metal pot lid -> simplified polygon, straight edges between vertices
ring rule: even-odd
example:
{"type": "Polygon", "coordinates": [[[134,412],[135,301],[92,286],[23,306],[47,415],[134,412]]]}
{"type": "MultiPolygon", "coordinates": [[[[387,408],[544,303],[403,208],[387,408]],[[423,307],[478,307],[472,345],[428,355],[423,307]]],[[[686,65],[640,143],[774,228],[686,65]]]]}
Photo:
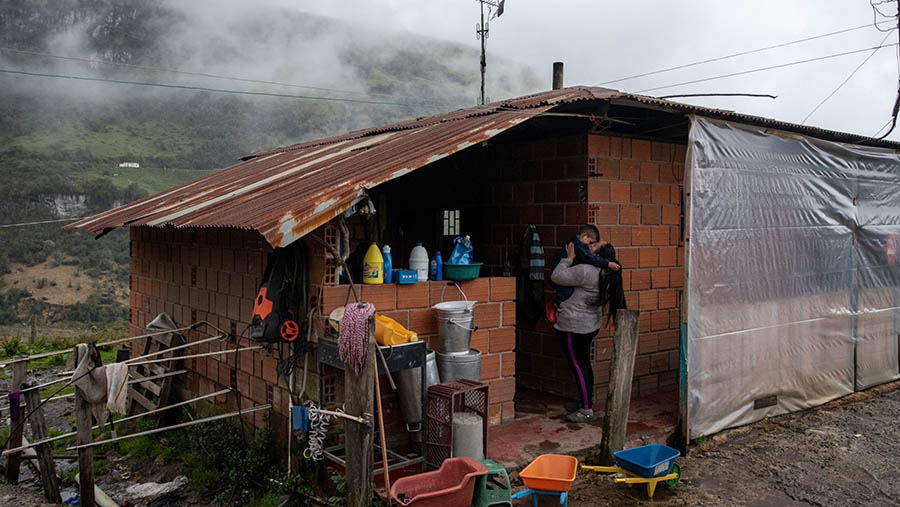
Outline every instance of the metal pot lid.
{"type": "Polygon", "coordinates": [[[477,301],[473,301],[452,301],[439,303],[434,305],[433,308],[440,311],[445,311],[449,312],[456,311],[462,311],[466,310],[471,311],[474,307],[477,301]]]}

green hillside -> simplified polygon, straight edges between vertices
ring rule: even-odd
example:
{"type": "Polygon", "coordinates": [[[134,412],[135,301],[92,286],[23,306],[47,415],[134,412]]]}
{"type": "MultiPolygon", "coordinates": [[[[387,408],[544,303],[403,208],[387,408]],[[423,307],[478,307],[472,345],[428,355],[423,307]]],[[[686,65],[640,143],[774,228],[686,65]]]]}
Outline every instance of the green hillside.
{"type": "MultiPolygon", "coordinates": [[[[272,97],[27,76],[0,72],[0,179],[0,224],[14,224],[89,215],[197,178],[235,163],[241,155],[263,149],[474,105],[479,80],[476,50],[409,34],[384,33],[294,11],[238,3],[154,1],[70,0],[43,2],[0,0],[0,49],[0,61],[0,68],[59,75],[292,95],[297,97],[272,97]],[[114,65],[43,56],[48,54],[118,63],[114,65]],[[270,83],[227,80],[212,76],[232,76],[270,83]],[[121,162],[138,162],[140,168],[119,168],[121,162]],[[160,71],[156,68],[179,69],[187,73],[160,71]],[[298,83],[302,86],[277,85],[270,82],[298,83]]],[[[64,231],[61,223],[16,227],[0,227],[0,277],[0,320],[2,324],[37,315],[46,319],[67,320],[111,318],[128,287],[128,231],[114,231],[98,241],[83,231],[64,231]],[[53,291],[39,291],[37,287],[46,266],[67,265],[90,278],[106,280],[91,287],[98,295],[91,302],[113,311],[69,311],[53,302],[53,291]]],[[[495,97],[523,94],[538,89],[533,72],[494,58],[488,85],[495,97]]]]}

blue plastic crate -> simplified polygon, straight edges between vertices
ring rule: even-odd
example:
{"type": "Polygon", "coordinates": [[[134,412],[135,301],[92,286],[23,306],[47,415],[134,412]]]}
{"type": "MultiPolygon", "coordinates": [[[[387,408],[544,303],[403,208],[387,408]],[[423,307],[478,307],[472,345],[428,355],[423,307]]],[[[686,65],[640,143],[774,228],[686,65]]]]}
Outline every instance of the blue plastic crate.
{"type": "Polygon", "coordinates": [[[407,270],[395,269],[392,273],[392,279],[398,284],[413,284],[418,282],[418,270],[407,270]]]}
{"type": "Polygon", "coordinates": [[[680,456],[680,452],[676,449],[660,444],[651,444],[615,452],[616,465],[624,469],[646,478],[656,477],[669,474],[676,458],[680,456]]]}

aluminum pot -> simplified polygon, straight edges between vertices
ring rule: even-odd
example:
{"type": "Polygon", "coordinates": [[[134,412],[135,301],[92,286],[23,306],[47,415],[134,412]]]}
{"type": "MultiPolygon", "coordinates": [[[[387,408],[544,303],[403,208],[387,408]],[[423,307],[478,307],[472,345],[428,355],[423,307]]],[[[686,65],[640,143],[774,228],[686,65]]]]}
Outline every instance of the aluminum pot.
{"type": "Polygon", "coordinates": [[[442,382],[448,382],[457,380],[463,378],[475,381],[481,381],[481,361],[482,353],[474,348],[463,354],[448,354],[437,352],[437,365],[442,382]]]}
{"type": "MultiPolygon", "coordinates": [[[[422,416],[422,404],[421,367],[402,370],[394,374],[397,383],[399,403],[402,417],[409,432],[417,432],[421,430],[422,416]]],[[[432,385],[440,383],[435,362],[435,351],[429,351],[426,355],[426,389],[432,385]]]]}
{"type": "Polygon", "coordinates": [[[444,302],[434,305],[437,321],[439,338],[441,343],[442,353],[464,355],[469,352],[471,341],[471,334],[475,330],[473,326],[475,301],[453,301],[444,302]]]}

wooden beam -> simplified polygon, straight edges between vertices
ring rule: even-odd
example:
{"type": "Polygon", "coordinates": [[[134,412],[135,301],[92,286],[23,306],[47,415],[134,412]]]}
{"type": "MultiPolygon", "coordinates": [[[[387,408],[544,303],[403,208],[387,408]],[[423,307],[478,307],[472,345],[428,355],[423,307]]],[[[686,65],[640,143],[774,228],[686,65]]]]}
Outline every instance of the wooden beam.
{"type": "MultiPolygon", "coordinates": [[[[93,450],[89,448],[78,449],[78,460],[80,479],[79,487],[80,493],[80,506],[85,507],[95,507],[93,459],[93,450]]],[[[78,444],[85,444],[92,441],[92,414],[89,404],[80,388],[75,386],[75,395],[76,436],[78,444]]],[[[78,348],[76,344],[74,356],[76,368],[82,358],[78,357],[78,348]]]]}
{"type": "MultiPolygon", "coordinates": [[[[20,408],[22,406],[20,397],[21,393],[12,393],[22,388],[27,374],[27,368],[28,362],[24,360],[20,360],[13,364],[13,372],[11,386],[11,391],[8,395],[9,402],[10,416],[9,422],[10,426],[10,433],[8,439],[8,444],[9,448],[18,447],[22,445],[22,438],[24,426],[24,420],[25,415],[20,408]]],[[[7,461],[6,476],[8,484],[18,484],[19,471],[22,457],[21,453],[14,453],[9,455],[7,461]]]]}
{"type": "MultiPolygon", "coordinates": [[[[38,458],[40,475],[45,497],[51,503],[58,504],[62,502],[51,448],[48,443],[35,445],[38,458]]],[[[40,394],[38,390],[31,390],[25,393],[26,403],[30,410],[29,423],[32,429],[33,439],[40,440],[47,438],[48,433],[42,407],[40,407],[40,394]]]]}
{"type": "Polygon", "coordinates": [[[613,355],[609,368],[609,386],[603,423],[600,454],[600,465],[613,465],[615,461],[613,453],[623,449],[625,440],[630,402],[634,363],[638,347],[639,319],[640,312],[636,310],[618,310],[616,318],[613,355]]]}
{"type": "MultiPolygon", "coordinates": [[[[373,482],[373,433],[370,425],[363,425],[345,420],[346,460],[345,476],[346,482],[346,506],[352,507],[370,506],[372,501],[371,486],[373,482]]],[[[369,319],[368,328],[366,359],[358,375],[350,365],[345,366],[345,411],[349,414],[370,420],[374,412],[374,381],[376,373],[374,330],[374,319],[369,319]]]]}
{"type": "MultiPolygon", "coordinates": [[[[78,457],[79,471],[81,480],[80,484],[81,506],[86,507],[95,507],[94,491],[93,458],[93,450],[89,447],[78,449],[78,457]]],[[[76,387],[75,392],[76,435],[78,444],[89,444],[92,440],[92,417],[90,406],[80,388],[76,387]]]]}

